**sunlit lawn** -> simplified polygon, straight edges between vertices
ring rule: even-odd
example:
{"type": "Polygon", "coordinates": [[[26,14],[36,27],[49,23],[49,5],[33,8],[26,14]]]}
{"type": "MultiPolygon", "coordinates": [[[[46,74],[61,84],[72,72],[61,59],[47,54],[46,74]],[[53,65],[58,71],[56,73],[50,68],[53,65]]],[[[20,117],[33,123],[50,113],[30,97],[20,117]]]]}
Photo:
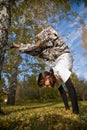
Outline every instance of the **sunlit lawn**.
{"type": "Polygon", "coordinates": [[[7,106],[3,106],[3,109],[5,113],[5,115],[0,115],[0,130],[86,130],[87,128],[87,101],[81,101],[80,103],[79,101],[80,113],[79,115],[75,115],[71,113],[66,111],[64,107],[63,103],[52,102],[44,103],[30,103],[26,105],[7,106]]]}

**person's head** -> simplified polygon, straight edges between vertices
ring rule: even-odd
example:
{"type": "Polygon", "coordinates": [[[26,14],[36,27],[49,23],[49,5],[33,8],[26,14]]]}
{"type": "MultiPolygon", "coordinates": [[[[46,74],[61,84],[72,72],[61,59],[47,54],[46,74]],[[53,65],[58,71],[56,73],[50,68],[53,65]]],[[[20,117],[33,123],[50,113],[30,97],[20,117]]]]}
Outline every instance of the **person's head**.
{"type": "Polygon", "coordinates": [[[55,83],[56,83],[56,79],[53,73],[53,70],[51,68],[50,72],[46,71],[40,73],[38,79],[38,83],[39,87],[54,87],[55,83]]]}

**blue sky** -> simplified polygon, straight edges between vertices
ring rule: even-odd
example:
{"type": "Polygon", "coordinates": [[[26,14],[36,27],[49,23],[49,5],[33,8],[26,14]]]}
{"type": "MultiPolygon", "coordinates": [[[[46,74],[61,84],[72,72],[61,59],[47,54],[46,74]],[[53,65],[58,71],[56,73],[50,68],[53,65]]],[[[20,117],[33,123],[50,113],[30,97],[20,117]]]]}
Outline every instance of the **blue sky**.
{"type": "Polygon", "coordinates": [[[74,72],[76,73],[79,78],[84,79],[87,81],[87,65],[86,67],[87,61],[87,56],[83,57],[83,52],[87,52],[87,50],[85,50],[85,49],[81,47],[82,43],[82,29],[83,27],[87,29],[87,7],[84,6],[84,2],[83,2],[78,5],[74,2],[71,7],[71,11],[70,9],[68,13],[67,11],[67,15],[66,17],[70,20],[65,19],[61,19],[63,20],[59,23],[59,14],[57,14],[54,16],[57,22],[53,23],[52,22],[52,18],[50,18],[48,19],[49,23],[50,24],[56,29],[63,38],[66,43],[70,48],[74,58],[73,71],[74,72]],[[74,17],[72,14],[72,12],[77,14],[74,17]],[[83,21],[83,24],[81,24],[81,21],[83,21]]]}

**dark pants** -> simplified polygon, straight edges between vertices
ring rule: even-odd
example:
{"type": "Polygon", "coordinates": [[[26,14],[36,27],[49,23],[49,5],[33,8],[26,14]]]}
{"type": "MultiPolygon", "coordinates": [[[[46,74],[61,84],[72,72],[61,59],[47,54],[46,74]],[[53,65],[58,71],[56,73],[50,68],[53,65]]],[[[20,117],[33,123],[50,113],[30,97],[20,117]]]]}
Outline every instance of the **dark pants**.
{"type": "Polygon", "coordinates": [[[63,87],[62,88],[62,83],[58,89],[62,98],[63,101],[65,106],[66,110],[71,108],[69,106],[68,103],[68,99],[65,91],[63,87]]]}
{"type": "MultiPolygon", "coordinates": [[[[72,105],[72,109],[74,114],[78,114],[79,112],[78,104],[76,92],[72,82],[70,78],[66,81],[66,83],[65,84],[68,90],[69,95],[72,105]]],[[[69,109],[68,101],[66,93],[62,86],[60,86],[59,89],[61,95],[65,105],[66,110],[67,109],[69,109]]]]}
{"type": "Polygon", "coordinates": [[[71,100],[73,113],[76,114],[80,113],[79,112],[78,104],[76,92],[72,82],[70,78],[69,78],[65,84],[68,90],[69,96],[71,100]]]}

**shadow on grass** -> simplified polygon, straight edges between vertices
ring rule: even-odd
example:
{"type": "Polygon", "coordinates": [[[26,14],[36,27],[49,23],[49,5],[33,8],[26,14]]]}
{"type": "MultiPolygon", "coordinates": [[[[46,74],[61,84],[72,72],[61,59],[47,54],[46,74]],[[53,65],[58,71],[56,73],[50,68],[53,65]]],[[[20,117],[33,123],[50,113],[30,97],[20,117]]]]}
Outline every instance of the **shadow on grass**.
{"type": "Polygon", "coordinates": [[[15,121],[9,120],[11,121],[6,123],[8,124],[5,123],[4,125],[0,123],[0,129],[3,130],[86,130],[87,128],[87,122],[83,122],[83,119],[82,121],[77,118],[79,117],[75,118],[65,117],[65,116],[57,114],[47,114],[45,115],[41,117],[42,116],[37,116],[35,115],[28,120],[20,121],[22,120],[13,120],[15,121]]]}
{"type": "Polygon", "coordinates": [[[31,123],[30,128],[30,130],[86,130],[87,128],[87,124],[86,121],[83,125],[82,122],[81,122],[77,119],[70,119],[70,118],[59,115],[53,114],[55,115],[51,114],[53,115],[45,115],[42,120],[40,118],[36,117],[34,117],[30,119],[30,125],[31,123]]]}
{"type": "Polygon", "coordinates": [[[49,103],[45,103],[41,104],[43,103],[35,104],[33,103],[34,106],[33,107],[30,103],[30,106],[28,105],[23,106],[7,106],[8,109],[4,111],[4,115],[6,115],[16,112],[20,112],[18,111],[22,112],[21,111],[29,110],[33,109],[31,110],[35,109],[39,108],[37,109],[47,107],[51,106],[50,107],[59,103],[56,101],[54,102],[49,103]],[[12,108],[16,107],[15,108],[17,109],[12,109],[12,108]],[[12,107],[11,110],[10,107],[11,107],[12,107]]]}
{"type": "MultiPolygon", "coordinates": [[[[8,115],[12,113],[19,112],[27,110],[31,110],[32,108],[32,110],[46,107],[50,107],[55,106],[56,110],[58,108],[59,109],[60,108],[64,108],[64,104],[60,101],[52,101],[50,102],[49,102],[45,103],[47,102],[41,103],[36,102],[38,103],[35,102],[35,103],[26,104],[24,107],[24,105],[16,106],[16,105],[14,106],[7,106],[5,107],[9,109],[5,110],[4,108],[3,112],[4,113],[0,115],[4,115],[2,116],[7,115],[8,115]],[[11,109],[9,108],[11,107],[11,109]]],[[[87,103],[84,103],[82,100],[80,103],[79,101],[80,111],[80,112],[84,111],[84,108],[86,112],[87,110],[86,111],[87,105],[87,103]]],[[[69,104],[71,108],[71,101],[69,104]]]]}

